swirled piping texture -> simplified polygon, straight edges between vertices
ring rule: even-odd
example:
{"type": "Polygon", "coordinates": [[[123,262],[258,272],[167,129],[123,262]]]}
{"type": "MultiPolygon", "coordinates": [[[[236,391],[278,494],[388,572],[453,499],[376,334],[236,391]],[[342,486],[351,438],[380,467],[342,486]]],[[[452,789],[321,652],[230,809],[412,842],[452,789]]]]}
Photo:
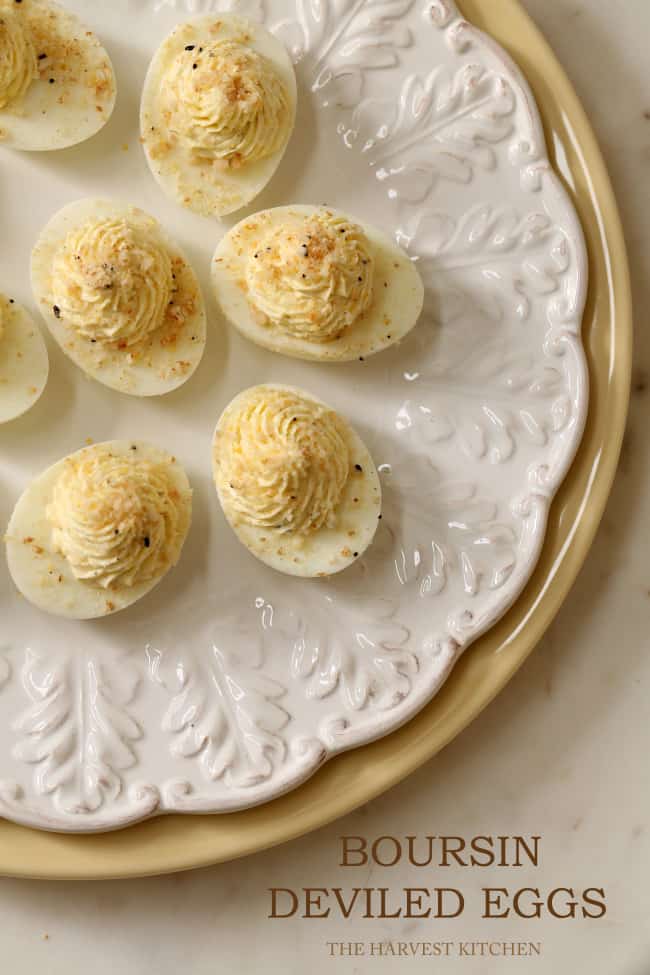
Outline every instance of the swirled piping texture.
{"type": "Polygon", "coordinates": [[[170,132],[183,141],[195,156],[235,167],[261,159],[278,151],[286,137],[290,109],[287,91],[272,62],[266,57],[235,41],[225,40],[215,42],[204,48],[181,52],[170,66],[164,80],[163,101],[170,132]]]}
{"type": "Polygon", "coordinates": [[[349,476],[350,460],[345,428],[341,418],[326,407],[288,390],[262,387],[247,397],[224,418],[216,445],[217,481],[224,508],[231,519],[253,527],[283,533],[309,534],[334,524],[338,505],[349,476]]]}
{"type": "Polygon", "coordinates": [[[55,315],[82,336],[95,341],[127,347],[139,344],[161,326],[173,289],[172,264],[170,254],[153,227],[121,217],[110,217],[105,219],[88,221],[70,231],[53,257],[51,277],[51,293],[55,315]]]}
{"type": "Polygon", "coordinates": [[[249,255],[246,268],[246,282],[250,302],[271,326],[296,338],[325,343],[337,338],[358,321],[371,304],[373,292],[374,261],[367,239],[362,229],[343,217],[325,211],[296,220],[290,220],[269,232],[254,252],[249,255]]]}
{"type": "Polygon", "coordinates": [[[102,445],[85,451],[81,457],[67,459],[55,484],[46,513],[51,526],[54,547],[66,557],[75,578],[104,589],[127,589],[160,577],[174,562],[182,541],[183,511],[189,502],[175,486],[164,463],[155,463],[132,456],[118,455],[102,445]]]}
{"type": "Polygon", "coordinates": [[[24,29],[19,17],[8,5],[0,0],[0,109],[4,109],[22,98],[37,75],[37,60],[30,36],[24,29]]]}

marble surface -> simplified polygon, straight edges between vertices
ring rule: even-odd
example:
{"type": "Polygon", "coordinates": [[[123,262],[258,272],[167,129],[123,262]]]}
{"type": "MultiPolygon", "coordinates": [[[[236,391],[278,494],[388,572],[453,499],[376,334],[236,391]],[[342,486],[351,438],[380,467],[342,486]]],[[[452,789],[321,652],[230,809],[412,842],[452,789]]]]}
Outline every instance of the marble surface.
{"type": "Polygon", "coordinates": [[[650,530],[650,450],[645,433],[650,392],[650,337],[641,317],[650,304],[646,254],[650,251],[650,75],[646,58],[650,11],[647,0],[524,0],[570,73],[597,130],[613,178],[626,226],[639,317],[631,414],[619,474],[598,538],[567,604],[527,664],[481,718],[439,756],[397,788],[336,824],[291,844],[239,862],[187,874],[130,882],[41,884],[0,879],[0,954],[3,968],[17,975],[45,970],[51,975],[92,967],[95,975],[115,972],[206,975],[218,971],[303,973],[392,971],[528,972],[563,975],[580,970],[595,975],[643,975],[650,970],[650,888],[645,879],[650,860],[648,729],[650,725],[650,573],[645,542],[650,530]],[[339,869],[339,836],[360,833],[369,836],[511,834],[542,834],[539,867],[427,870],[407,866],[339,869]],[[270,887],[455,886],[466,891],[468,911],[457,920],[267,920],[270,887]],[[604,919],[481,920],[476,903],[480,886],[522,887],[605,887],[608,909],[604,919]],[[389,941],[541,941],[541,956],[531,958],[459,957],[455,947],[449,957],[331,959],[326,941],[384,942],[389,941]]]}

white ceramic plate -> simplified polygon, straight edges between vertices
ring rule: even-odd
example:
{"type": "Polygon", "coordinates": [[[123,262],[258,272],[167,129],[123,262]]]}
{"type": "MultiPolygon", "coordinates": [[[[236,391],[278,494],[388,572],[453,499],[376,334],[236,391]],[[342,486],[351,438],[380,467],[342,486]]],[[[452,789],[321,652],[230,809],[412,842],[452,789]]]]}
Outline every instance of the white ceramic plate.
{"type": "Polygon", "coordinates": [[[180,564],[151,595],[126,612],[100,622],[70,623],[42,615],[15,594],[5,567],[0,567],[0,814],[40,828],[81,831],[111,829],[162,812],[224,811],[255,805],[297,785],[333,754],[387,733],[413,715],[438,690],[460,653],[510,606],[530,575],[541,547],[549,504],[574,456],[588,409],[587,373],[579,335],[588,271],[581,229],[560,181],[549,167],[539,118],[527,85],[501,50],[463,21],[450,0],[267,0],[236,5],[210,0],[116,0],[108,4],[69,0],[67,5],[95,28],[115,62],[119,91],[115,115],[90,143],[58,154],[21,155],[3,151],[1,288],[34,311],[28,284],[29,251],[42,225],[57,208],[81,196],[116,196],[150,211],[179,242],[201,276],[211,320],[206,354],[196,374],[182,389],[160,399],[137,402],[89,381],[53,347],[50,385],[33,411],[0,431],[0,515],[6,524],[13,503],[33,475],[86,442],[138,436],[175,452],[195,486],[194,523],[180,564]],[[393,232],[418,262],[428,291],[423,319],[402,345],[363,362],[324,366],[285,359],[257,348],[221,324],[209,296],[209,262],[218,238],[242,213],[220,225],[174,207],[151,179],[138,142],[138,100],[149,57],[179,18],[228,7],[262,19],[292,50],[300,83],[298,121],[285,160],[254,209],[294,202],[329,203],[393,232]],[[270,381],[305,386],[351,418],[382,468],[385,507],[377,542],[353,568],[330,580],[296,580],[277,575],[247,553],[224,522],[210,477],[210,437],[217,417],[230,398],[244,386],[270,381]],[[10,186],[39,187],[28,202],[10,186]]]}

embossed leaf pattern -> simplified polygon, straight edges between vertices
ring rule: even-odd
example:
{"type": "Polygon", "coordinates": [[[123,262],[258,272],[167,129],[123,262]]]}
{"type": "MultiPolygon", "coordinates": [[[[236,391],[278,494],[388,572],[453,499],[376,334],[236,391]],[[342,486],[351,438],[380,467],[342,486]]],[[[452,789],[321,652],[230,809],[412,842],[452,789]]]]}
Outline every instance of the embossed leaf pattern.
{"type": "Polygon", "coordinates": [[[329,596],[320,607],[312,607],[294,642],[291,662],[292,676],[306,680],[308,697],[320,699],[338,694],[347,708],[355,710],[370,707],[381,709],[393,707],[409,693],[413,676],[417,671],[417,659],[405,647],[410,632],[394,619],[395,607],[389,600],[376,599],[374,603],[367,601],[353,610],[346,610],[329,596]],[[334,615],[338,622],[333,625],[334,615]]]}
{"type": "Polygon", "coordinates": [[[405,47],[411,42],[411,30],[402,22],[415,0],[296,0],[296,17],[278,22],[271,30],[287,45],[295,62],[304,62],[304,70],[308,72],[312,91],[320,97],[323,105],[335,104],[341,107],[351,107],[357,103],[363,89],[365,71],[392,66],[398,62],[398,50],[405,47]]]}
{"type": "Polygon", "coordinates": [[[57,807],[64,812],[77,814],[97,811],[107,801],[116,799],[122,791],[121,773],[135,764],[136,758],[132,744],[142,736],[141,728],[129,711],[138,683],[137,673],[126,658],[116,659],[112,664],[84,654],[49,659],[47,655],[28,649],[22,671],[22,682],[30,703],[13,724],[19,738],[13,752],[18,759],[36,766],[35,783],[37,791],[44,795],[53,794],[57,807]]]}
{"type": "MultiPolygon", "coordinates": [[[[587,397],[580,390],[581,245],[570,206],[550,183],[549,164],[509,66],[463,20],[452,0],[286,0],[133,0],[141,25],[160,10],[162,29],[191,15],[233,11],[267,23],[291,49],[302,90],[312,91],[309,138],[325,146],[336,123],[341,141],[331,162],[312,152],[307,176],[312,186],[321,175],[325,199],[340,176],[340,155],[349,156],[361,188],[358,213],[378,205],[376,222],[393,227],[422,272],[426,293],[425,313],[414,332],[393,352],[385,398],[387,415],[375,455],[383,464],[384,509],[376,540],[349,571],[329,580],[286,581],[258,567],[255,584],[269,584],[274,603],[255,600],[256,612],[222,618],[224,600],[211,604],[198,580],[196,620],[184,601],[142,613],[138,644],[160,639],[160,650],[148,648],[151,683],[138,691],[144,660],[133,666],[113,645],[103,647],[100,659],[84,646],[28,650],[22,669],[17,646],[0,645],[0,689],[15,759],[0,783],[0,801],[20,803],[35,820],[83,829],[116,824],[119,810],[136,815],[140,758],[166,808],[219,810],[269,797],[336,747],[358,744],[414,712],[408,702],[438,688],[447,662],[502,610],[523,580],[551,496],[587,397]],[[148,722],[146,749],[136,717],[148,722]],[[563,354],[569,332],[576,355],[563,354]],[[487,467],[511,461],[501,472],[487,467]]],[[[236,592],[232,610],[251,605],[250,592],[236,592]]]]}
{"type": "Polygon", "coordinates": [[[204,655],[197,654],[176,661],[171,675],[165,676],[160,654],[150,650],[153,677],[165,686],[172,697],[163,719],[163,729],[173,736],[172,753],[197,762],[207,780],[223,779],[229,787],[249,788],[270,777],[276,767],[284,758],[287,746],[281,732],[290,718],[279,702],[287,690],[248,661],[256,657],[253,649],[262,639],[258,630],[236,625],[232,628],[222,627],[213,645],[204,655]],[[231,651],[234,633],[242,654],[231,651]]]}
{"type": "Polygon", "coordinates": [[[554,435],[565,429],[574,412],[561,357],[562,347],[549,351],[543,347],[552,317],[549,302],[564,295],[570,253],[565,235],[543,212],[531,211],[523,217],[513,209],[484,206],[474,208],[457,220],[439,213],[424,213],[401,233],[402,240],[416,255],[425,279],[432,282],[417,336],[417,366],[405,371],[405,378],[421,391],[401,404],[394,426],[422,450],[456,436],[466,457],[501,464],[512,457],[519,441],[544,447],[554,435]],[[537,353],[524,329],[536,310],[547,309],[546,329],[540,334],[537,353]]]}
{"type": "Polygon", "coordinates": [[[473,597],[483,589],[495,590],[503,586],[515,568],[517,556],[517,535],[512,525],[500,518],[498,504],[481,492],[477,485],[461,481],[442,481],[431,464],[421,459],[410,459],[399,464],[400,480],[397,484],[390,464],[381,465],[385,501],[384,505],[383,546],[370,555],[374,558],[391,557],[399,583],[404,586],[416,584],[421,597],[438,596],[454,577],[459,577],[465,594],[473,597]],[[431,485],[422,491],[422,483],[431,485]]]}
{"type": "Polygon", "coordinates": [[[546,446],[552,434],[559,432],[566,426],[572,414],[572,405],[559,372],[550,367],[544,370],[533,367],[527,370],[527,359],[518,362],[515,358],[504,364],[514,372],[499,375],[496,390],[485,395],[485,401],[454,408],[449,396],[444,397],[433,392],[423,401],[406,400],[399,409],[395,422],[398,430],[409,433],[411,439],[420,449],[427,448],[455,436],[464,454],[473,460],[485,460],[493,464],[502,464],[511,458],[520,439],[539,446],[546,446]],[[519,384],[531,398],[527,401],[523,396],[512,395],[519,384]]]}
{"type": "Polygon", "coordinates": [[[419,259],[419,267],[425,278],[433,283],[433,292],[448,285],[439,281],[443,276],[459,283],[465,271],[469,282],[465,287],[471,289],[471,279],[480,281],[481,301],[486,302],[485,295],[493,293],[500,308],[512,309],[522,322],[530,317],[534,297],[548,297],[558,291],[561,279],[569,266],[569,249],[565,233],[556,226],[545,213],[536,210],[521,216],[515,209],[486,205],[472,209],[457,219],[445,214],[431,212],[418,215],[409,231],[399,231],[400,238],[419,259]]]}
{"type": "Polygon", "coordinates": [[[410,74],[403,82],[398,100],[393,104],[378,99],[365,99],[353,112],[349,126],[342,124],[339,129],[347,146],[359,148],[390,196],[415,204],[424,201],[441,180],[469,184],[476,168],[490,170],[497,164],[493,147],[513,132],[514,92],[506,79],[478,65],[468,65],[454,71],[444,67],[436,67],[424,79],[410,74]]]}

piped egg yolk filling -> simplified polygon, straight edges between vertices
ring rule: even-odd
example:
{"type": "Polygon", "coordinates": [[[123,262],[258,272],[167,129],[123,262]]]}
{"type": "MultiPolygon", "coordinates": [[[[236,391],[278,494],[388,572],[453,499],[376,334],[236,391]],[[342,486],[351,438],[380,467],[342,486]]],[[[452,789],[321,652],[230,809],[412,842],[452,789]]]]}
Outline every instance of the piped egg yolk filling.
{"type": "Polygon", "coordinates": [[[135,449],[132,456],[115,455],[105,447],[87,450],[82,457],[66,460],[45,513],[51,525],[53,545],[66,559],[75,578],[104,589],[129,588],[158,578],[173,564],[182,539],[183,511],[188,502],[174,485],[164,464],[137,459],[135,449]]]}
{"type": "Polygon", "coordinates": [[[0,109],[4,109],[23,97],[34,79],[38,76],[36,54],[29,35],[25,30],[17,14],[4,1],[0,0],[0,109]]]}
{"type": "Polygon", "coordinates": [[[197,158],[234,168],[262,159],[278,151],[284,141],[290,114],[288,93],[272,62],[261,54],[236,41],[221,40],[202,47],[191,45],[176,58],[167,73],[162,91],[164,113],[170,133],[179,138],[197,158]]]}
{"type": "Polygon", "coordinates": [[[249,301],[264,323],[293,337],[323,343],[337,339],[361,318],[372,302],[374,262],[367,238],[361,228],[342,217],[323,212],[284,224],[271,230],[260,242],[259,247],[249,254],[246,266],[246,284],[249,301]]]}
{"type": "Polygon", "coordinates": [[[288,391],[265,388],[250,396],[224,420],[216,444],[217,480],[224,508],[231,519],[255,528],[284,533],[308,535],[333,524],[350,471],[349,451],[343,422],[336,413],[313,401],[288,391]]]}
{"type": "Polygon", "coordinates": [[[71,231],[54,255],[51,274],[51,293],[54,315],[81,336],[93,341],[125,348],[135,346],[161,326],[174,288],[172,261],[168,250],[153,229],[123,218],[109,218],[89,221],[71,231]]]}

